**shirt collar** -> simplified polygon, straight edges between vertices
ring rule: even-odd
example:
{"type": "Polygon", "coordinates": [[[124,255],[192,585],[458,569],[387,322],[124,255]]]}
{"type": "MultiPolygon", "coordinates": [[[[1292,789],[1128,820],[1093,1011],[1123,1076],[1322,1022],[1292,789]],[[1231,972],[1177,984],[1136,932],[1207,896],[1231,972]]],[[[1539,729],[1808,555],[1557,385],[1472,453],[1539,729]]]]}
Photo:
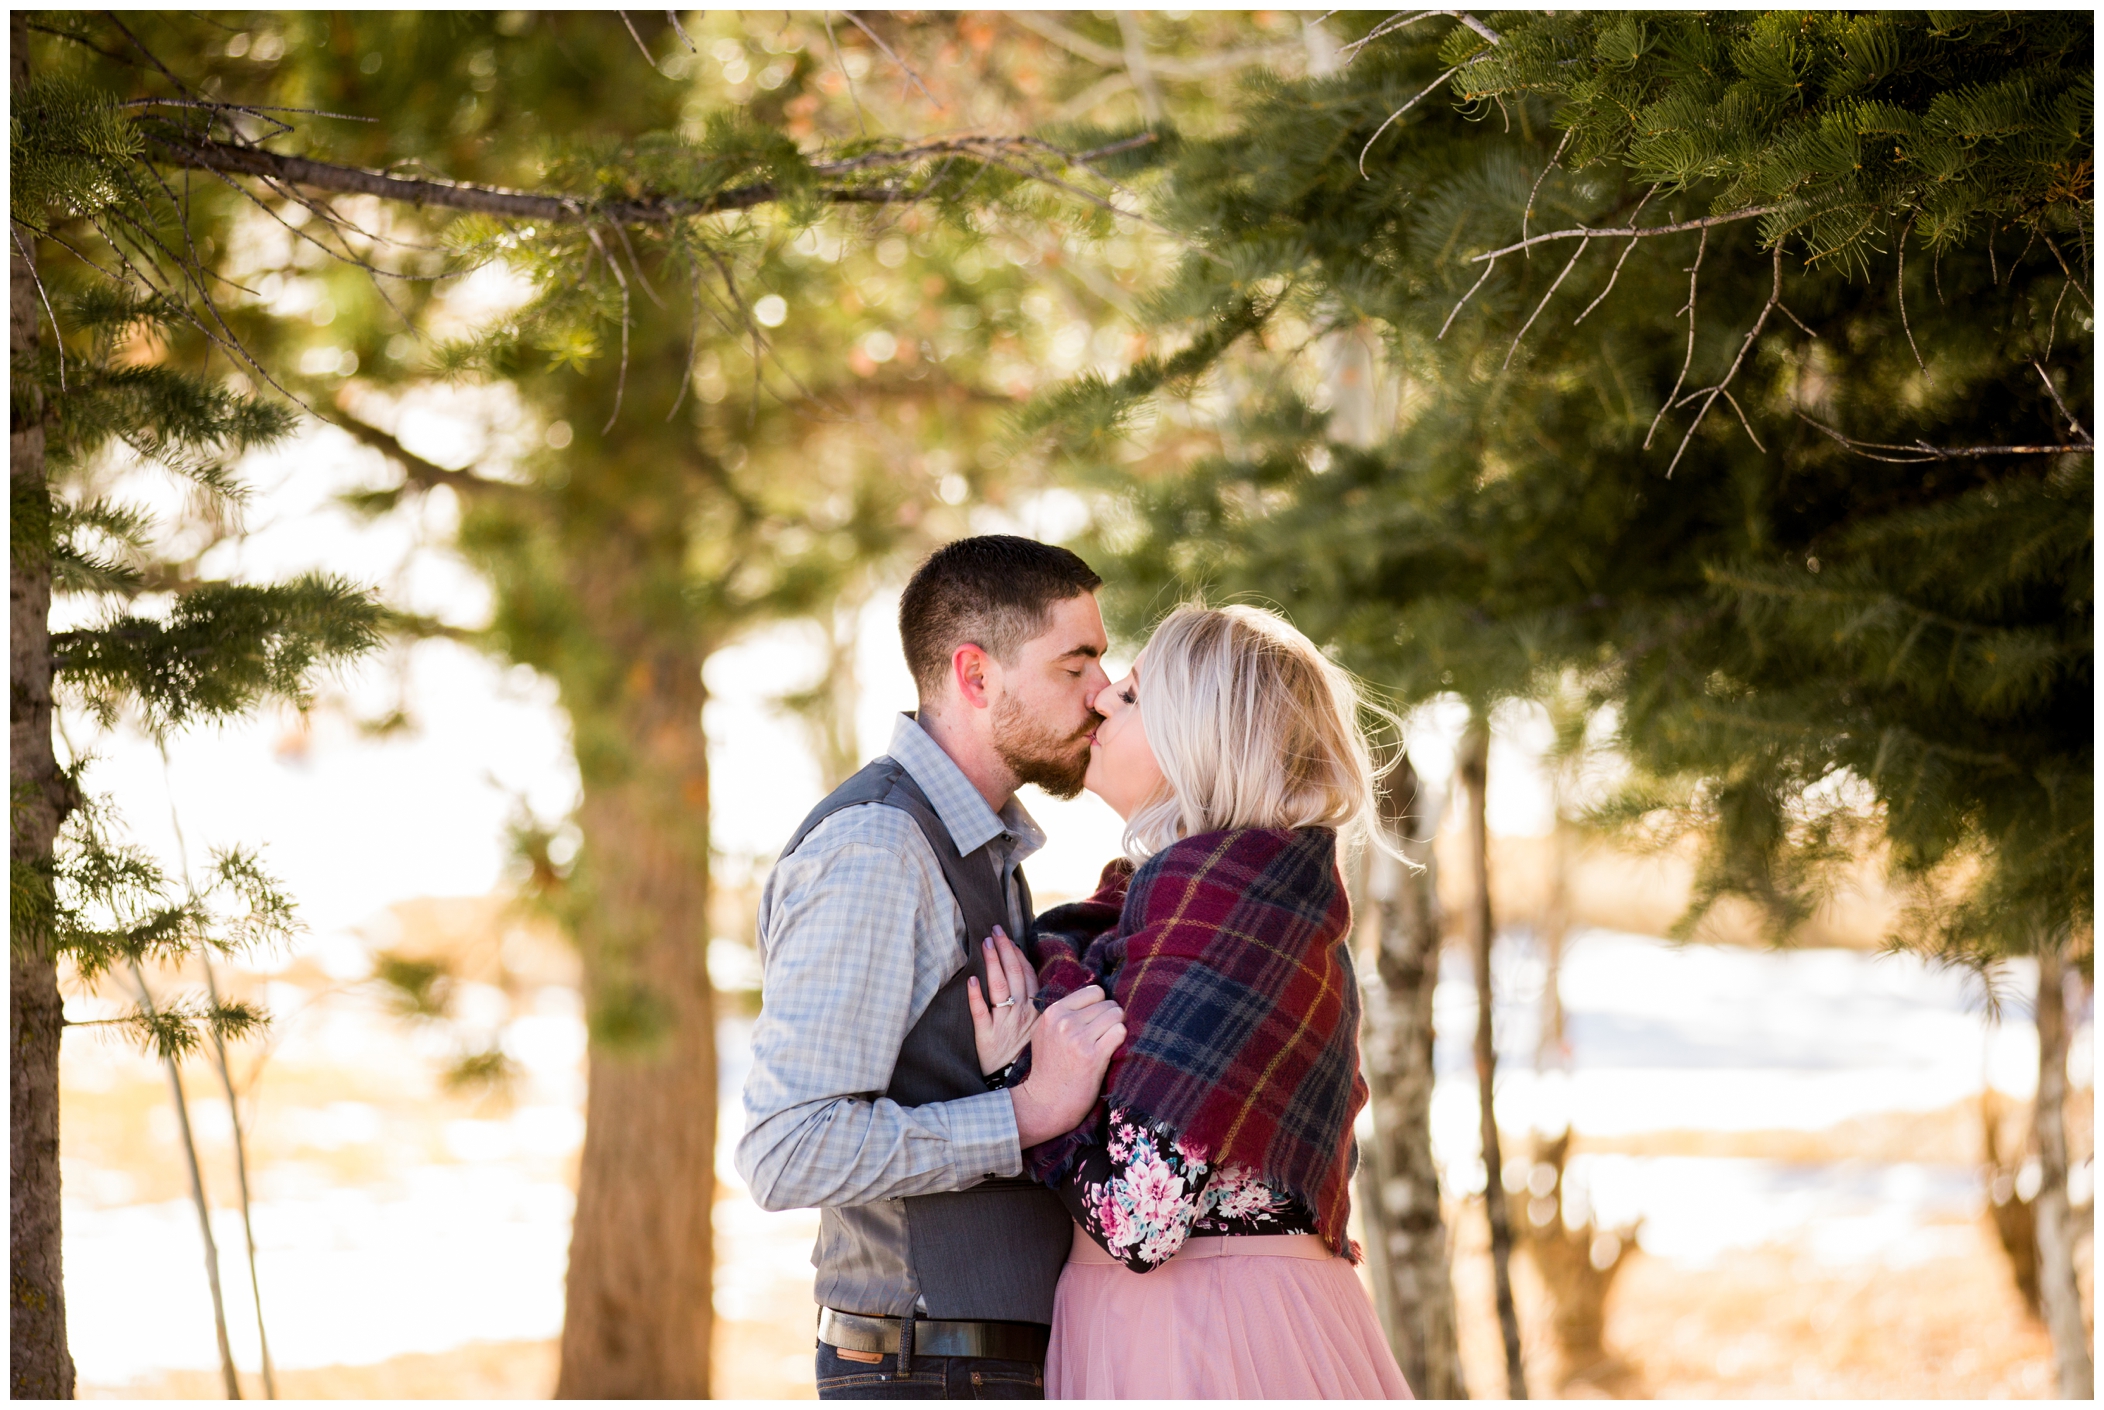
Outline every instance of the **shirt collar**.
{"type": "Polygon", "coordinates": [[[909,714],[899,714],[887,754],[900,763],[915,780],[944,825],[961,855],[968,855],[996,837],[1006,834],[1011,842],[1014,859],[1019,862],[1044,846],[1043,830],[1013,796],[997,814],[957,765],[909,714]]]}

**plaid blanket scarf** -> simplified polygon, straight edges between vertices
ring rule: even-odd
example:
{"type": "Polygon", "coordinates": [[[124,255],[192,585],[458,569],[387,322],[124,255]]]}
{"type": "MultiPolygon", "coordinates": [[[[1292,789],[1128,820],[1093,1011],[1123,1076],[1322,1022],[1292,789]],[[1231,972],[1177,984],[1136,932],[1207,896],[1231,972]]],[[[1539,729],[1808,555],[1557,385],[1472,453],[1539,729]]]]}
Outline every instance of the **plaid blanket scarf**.
{"type": "Polygon", "coordinates": [[[1041,914],[1035,928],[1041,1007],[1088,984],[1102,984],[1124,1009],[1128,1037],[1110,1064],[1104,1097],[1078,1131],[1031,1149],[1025,1157],[1033,1176],[1056,1187],[1111,1107],[1169,1128],[1213,1164],[1251,1169],[1316,1213],[1320,1235],[1342,1255],[1359,1258],[1345,1232],[1350,1178],[1358,1157],[1351,1128],[1368,1095],[1359,1067],[1360,1004],[1349,947],[1350,904],[1337,864],[1335,832],[1309,829],[1219,831],[1178,841],[1137,868],[1121,860],[1106,867],[1096,896],[1041,914]]]}

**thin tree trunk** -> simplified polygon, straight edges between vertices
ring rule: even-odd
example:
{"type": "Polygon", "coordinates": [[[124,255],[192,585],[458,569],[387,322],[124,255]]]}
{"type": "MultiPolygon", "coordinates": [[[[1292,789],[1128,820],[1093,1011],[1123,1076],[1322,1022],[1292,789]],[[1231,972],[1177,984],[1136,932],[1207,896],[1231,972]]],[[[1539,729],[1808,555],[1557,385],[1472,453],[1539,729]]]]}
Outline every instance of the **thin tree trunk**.
{"type": "Polygon", "coordinates": [[[829,792],[849,777],[862,765],[856,717],[860,696],[856,662],[860,612],[867,600],[866,590],[859,588],[845,592],[814,618],[822,634],[825,666],[820,678],[810,691],[788,698],[804,718],[821,771],[821,787],[829,792]]]}
{"type": "MultiPolygon", "coordinates": [[[[224,1038],[215,1027],[209,1033],[216,1068],[228,1106],[247,1261],[258,1334],[260,1367],[265,1399],[275,1399],[274,1371],[268,1345],[252,1221],[252,1203],[245,1152],[245,1132],[224,1038]]],[[[186,891],[195,891],[186,836],[175,801],[171,761],[165,740],[157,740],[174,839],[186,891]]],[[[209,998],[215,1008],[221,1000],[215,970],[208,950],[200,948],[199,955],[209,998]]],[[[186,1133],[188,1125],[186,1109],[182,1111],[186,1133]]],[[[138,978],[143,993],[144,981],[142,972],[138,978]]],[[[199,1198],[202,1205],[201,1179],[199,1183],[199,1198]]],[[[179,1083],[178,1104],[181,1108],[179,1083]]]]}
{"type": "MultiPolygon", "coordinates": [[[[274,1370],[268,1345],[252,1221],[252,1202],[245,1153],[245,1133],[224,1040],[216,1030],[211,1035],[215,1060],[229,1109],[247,1261],[258,1332],[260,1367],[265,1399],[275,1399],[274,1370]]],[[[219,992],[209,955],[200,951],[210,1000],[216,1006],[219,1001],[219,992]]]]}
{"type": "MultiPolygon", "coordinates": [[[[220,1274],[218,1250],[210,1222],[209,1206],[177,1059],[164,1054],[163,1061],[170,1083],[171,1093],[200,1227],[218,1347],[228,1400],[242,1399],[228,1332],[220,1274]]],[[[135,959],[129,966],[137,988],[141,1011],[150,1016],[155,1012],[155,1004],[142,967],[135,959]]]]}
{"type": "Polygon", "coordinates": [[[1376,926],[1373,962],[1363,980],[1362,1056],[1370,1091],[1374,1136],[1363,1152],[1357,1188],[1376,1300],[1386,1335],[1413,1392],[1421,1399],[1465,1399],[1458,1347],[1448,1231],[1443,1221],[1437,1168],[1432,1157],[1429,1113],[1434,1083],[1433,1003],[1440,952],[1440,927],[1430,838],[1436,830],[1438,810],[1422,807],[1417,776],[1406,756],[1384,784],[1381,823],[1418,871],[1375,848],[1367,851],[1365,890],[1376,926]]]}
{"type": "Polygon", "coordinates": [[[1498,1313],[1505,1354],[1509,1396],[1513,1399],[1527,1399],[1518,1323],[1510,1276],[1512,1238],[1502,1176],[1502,1161],[1494,1103],[1496,1053],[1494,1044],[1491,960],[1494,931],[1489,879],[1486,796],[1489,731],[1487,718],[1478,712],[1465,735],[1457,762],[1457,775],[1467,798],[1467,821],[1472,872],[1468,932],[1473,958],[1478,1001],[1475,1053],[1481,1116],[1481,1135],[1486,1176],[1485,1196],[1498,1313]]]}
{"type": "Polygon", "coordinates": [[[1540,1026],[1536,1056],[1536,1070],[1543,1072],[1568,1070],[1572,1058],[1566,1030],[1566,1012],[1560,996],[1560,979],[1570,924],[1569,884],[1569,825],[1562,820],[1560,805],[1551,840],[1550,892],[1539,929],[1543,949],[1544,977],[1540,1026]]]}
{"type": "MultiPolygon", "coordinates": [[[[49,931],[19,904],[13,906],[10,958],[10,1398],[73,1398],[76,1378],[67,1345],[62,1267],[58,1105],[58,1054],[64,1019],[49,931]]],[[[10,240],[10,355],[15,377],[9,428],[13,550],[10,567],[10,861],[15,873],[48,887],[55,841],[66,809],[66,793],[53,750],[49,627],[51,570],[43,522],[46,503],[44,406],[41,395],[22,372],[38,358],[41,304],[23,244],[10,240]]],[[[11,89],[18,99],[30,80],[26,18],[19,10],[10,16],[11,89]]]]}
{"type": "Polygon", "coordinates": [[[2068,1193],[2068,1160],[2065,1121],[2069,1035],[2067,1030],[2064,957],[2058,943],[2048,943],[2039,949],[2036,1013],[2040,1067],[2034,1111],[2034,1127],[2041,1168],[2041,1187],[2035,1202],[2041,1302],[2053,1349],[2058,1396],[2070,1400],[2090,1400],[2093,1395],[2093,1368],[2073,1260],[2075,1234],[2068,1193]]]}
{"type": "Polygon", "coordinates": [[[586,1132],[570,1254],[557,1398],[706,1398],[709,1394],[712,1321],[714,1155],[717,1083],[712,996],[707,972],[708,794],[700,652],[679,649],[644,655],[628,676],[619,724],[633,757],[619,777],[587,775],[581,822],[587,845],[582,873],[593,900],[580,926],[591,1028],[586,1132]]]}

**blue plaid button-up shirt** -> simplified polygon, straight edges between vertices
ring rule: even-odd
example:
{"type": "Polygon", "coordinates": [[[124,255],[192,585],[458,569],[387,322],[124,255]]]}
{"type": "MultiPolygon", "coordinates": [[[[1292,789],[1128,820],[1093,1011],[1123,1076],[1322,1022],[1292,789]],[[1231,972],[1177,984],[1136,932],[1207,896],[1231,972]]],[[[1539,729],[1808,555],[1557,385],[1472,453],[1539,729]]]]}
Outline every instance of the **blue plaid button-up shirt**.
{"type": "MultiPolygon", "coordinates": [[[[747,1122],[734,1164],[763,1209],[848,1206],[964,1188],[990,1176],[1020,1173],[1021,1156],[1011,1097],[1003,1090],[908,1109],[879,1095],[888,1086],[905,1037],[944,983],[964,964],[964,917],[926,840],[908,814],[883,804],[846,807],[825,820],[773,869],[762,891],[758,927],[763,969],[762,1010],[753,1032],[753,1065],[744,1092],[747,1122]]],[[[912,774],[962,854],[993,841],[1015,936],[1025,933],[1015,869],[1045,841],[1040,828],[1013,798],[998,814],[913,718],[900,716],[887,754],[912,774]]]]}

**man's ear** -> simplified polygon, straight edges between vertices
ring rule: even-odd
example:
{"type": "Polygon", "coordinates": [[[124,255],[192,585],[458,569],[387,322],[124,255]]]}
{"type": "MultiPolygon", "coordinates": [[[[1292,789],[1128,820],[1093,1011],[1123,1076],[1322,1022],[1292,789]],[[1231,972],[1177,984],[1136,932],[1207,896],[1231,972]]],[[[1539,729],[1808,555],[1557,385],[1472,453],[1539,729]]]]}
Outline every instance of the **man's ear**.
{"type": "Polygon", "coordinates": [[[951,683],[960,701],[970,708],[986,708],[990,703],[992,690],[997,683],[996,676],[999,667],[984,650],[975,644],[967,643],[955,649],[951,663],[951,683]]]}

